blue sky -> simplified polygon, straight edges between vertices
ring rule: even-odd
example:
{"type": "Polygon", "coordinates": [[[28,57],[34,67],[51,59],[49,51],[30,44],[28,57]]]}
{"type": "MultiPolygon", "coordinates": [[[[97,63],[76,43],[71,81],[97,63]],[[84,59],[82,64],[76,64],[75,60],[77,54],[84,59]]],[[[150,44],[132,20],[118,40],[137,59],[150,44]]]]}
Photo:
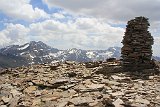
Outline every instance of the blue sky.
{"type": "Polygon", "coordinates": [[[160,40],[160,20],[159,18],[160,14],[159,9],[160,11],[160,0],[154,0],[156,1],[148,0],[140,0],[142,1],[136,0],[133,1],[125,0],[72,0],[15,0],[0,0],[0,48],[12,44],[22,44],[33,40],[38,41],[42,41],[53,47],[61,49],[75,48],[88,49],[106,49],[111,46],[122,46],[121,42],[123,38],[127,21],[137,16],[144,16],[148,17],[151,25],[149,30],[152,34],[155,40],[153,47],[154,55],[160,56],[160,50],[158,49],[160,40]]]}

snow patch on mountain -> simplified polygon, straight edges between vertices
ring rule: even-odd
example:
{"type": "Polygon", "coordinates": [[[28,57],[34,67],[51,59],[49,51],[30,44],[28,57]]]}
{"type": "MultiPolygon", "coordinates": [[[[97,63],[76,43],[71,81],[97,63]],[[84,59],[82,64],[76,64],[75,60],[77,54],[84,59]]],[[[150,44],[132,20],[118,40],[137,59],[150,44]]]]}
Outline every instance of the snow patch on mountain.
{"type": "Polygon", "coordinates": [[[94,51],[88,51],[86,54],[88,58],[92,58],[92,59],[96,57],[97,55],[98,54],[94,51]]]}
{"type": "Polygon", "coordinates": [[[29,47],[29,43],[28,43],[24,45],[23,45],[16,49],[20,50],[23,50],[29,47]]]}

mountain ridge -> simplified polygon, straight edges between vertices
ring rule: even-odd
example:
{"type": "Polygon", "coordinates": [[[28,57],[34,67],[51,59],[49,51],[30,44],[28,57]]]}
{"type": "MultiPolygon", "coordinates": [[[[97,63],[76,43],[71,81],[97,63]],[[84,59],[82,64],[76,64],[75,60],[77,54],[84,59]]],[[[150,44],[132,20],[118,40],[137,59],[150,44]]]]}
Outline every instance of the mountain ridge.
{"type": "MultiPolygon", "coordinates": [[[[0,63],[1,63],[0,67],[12,67],[25,66],[33,64],[35,64],[50,63],[55,61],[59,61],[61,62],[69,60],[71,61],[82,62],[100,61],[104,61],[108,58],[112,58],[113,57],[119,59],[120,59],[121,53],[121,48],[119,47],[109,47],[108,49],[104,50],[85,50],[74,48],[64,50],[60,50],[56,48],[51,48],[53,47],[49,46],[41,41],[31,41],[31,42],[23,44],[24,45],[11,45],[0,49],[0,58],[1,56],[0,63]]],[[[153,58],[160,59],[159,57],[155,57],[153,58]]]]}

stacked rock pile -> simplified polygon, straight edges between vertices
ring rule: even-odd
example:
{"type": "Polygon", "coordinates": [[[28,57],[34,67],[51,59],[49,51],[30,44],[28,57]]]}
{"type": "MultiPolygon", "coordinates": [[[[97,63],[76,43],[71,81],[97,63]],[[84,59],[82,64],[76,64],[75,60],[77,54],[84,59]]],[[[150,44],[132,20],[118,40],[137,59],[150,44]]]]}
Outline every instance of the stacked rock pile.
{"type": "Polygon", "coordinates": [[[150,25],[148,21],[148,18],[142,17],[136,17],[136,18],[129,21],[126,29],[125,35],[122,42],[124,46],[122,47],[121,52],[123,60],[123,65],[124,69],[129,70],[141,70],[146,69],[153,68],[153,65],[151,60],[152,54],[153,37],[151,35],[148,30],[148,28],[150,25]]]}

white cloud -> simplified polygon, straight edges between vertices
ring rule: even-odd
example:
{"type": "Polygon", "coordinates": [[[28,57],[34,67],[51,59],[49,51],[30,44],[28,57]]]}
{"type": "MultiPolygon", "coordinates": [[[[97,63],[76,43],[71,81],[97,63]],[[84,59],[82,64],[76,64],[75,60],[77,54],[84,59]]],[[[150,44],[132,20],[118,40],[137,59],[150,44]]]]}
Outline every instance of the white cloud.
{"type": "Polygon", "coordinates": [[[0,0],[0,11],[9,16],[16,19],[20,19],[25,20],[33,22],[27,26],[20,24],[15,24],[11,23],[7,20],[8,23],[4,29],[0,31],[0,47],[12,44],[22,44],[29,41],[34,40],[40,40],[56,48],[63,49],[71,48],[76,47],[74,48],[89,49],[106,49],[111,46],[122,46],[121,41],[122,41],[125,29],[118,27],[112,27],[109,22],[115,25],[125,23],[136,16],[143,15],[149,17],[152,21],[150,30],[152,34],[155,38],[155,43],[153,47],[154,51],[154,55],[159,55],[160,51],[158,48],[160,41],[160,34],[159,36],[160,28],[160,22],[159,18],[160,14],[159,10],[160,8],[160,0],[151,1],[153,0],[140,0],[142,1],[136,0],[132,1],[126,0],[121,1],[119,0],[69,0],[65,1],[59,0],[43,0],[50,8],[54,6],[58,6],[65,9],[78,15],[72,16],[68,15],[69,13],[65,11],[49,14],[38,8],[33,8],[31,4],[30,5],[30,0],[0,0]],[[47,18],[40,22],[35,22],[33,21],[42,18],[47,18]],[[77,16],[80,14],[85,16],[77,16]]]}
{"type": "Polygon", "coordinates": [[[37,8],[33,8],[31,4],[30,5],[30,0],[0,0],[0,11],[8,16],[16,19],[20,19],[24,20],[31,21],[42,18],[48,18],[49,16],[46,12],[41,9],[37,8]]]}
{"type": "Polygon", "coordinates": [[[20,41],[24,41],[22,42],[23,44],[25,40],[27,42],[30,40],[41,40],[47,43],[47,42],[54,46],[54,47],[62,49],[65,49],[73,47],[84,49],[106,49],[107,47],[116,45],[120,43],[123,35],[124,29],[120,28],[115,28],[104,22],[95,18],[78,18],[74,21],[62,22],[52,19],[43,21],[44,22],[39,22],[30,24],[28,28],[20,24],[7,24],[5,29],[1,31],[10,42],[11,43],[20,43],[20,41]]]}
{"type": "Polygon", "coordinates": [[[64,19],[65,17],[63,14],[59,13],[56,13],[52,14],[52,17],[58,19],[64,19]]]}
{"type": "Polygon", "coordinates": [[[0,46],[1,47],[8,45],[14,44],[18,44],[23,43],[27,41],[29,29],[20,24],[13,24],[11,23],[6,25],[6,29],[5,29],[1,31],[0,32],[0,37],[2,37],[0,40],[1,43],[0,46]]]}
{"type": "Polygon", "coordinates": [[[160,0],[122,0],[64,0],[43,0],[43,2],[47,4],[50,8],[53,7],[57,6],[74,13],[76,14],[80,14],[89,15],[97,17],[105,18],[109,20],[120,21],[125,21],[125,22],[135,17],[136,16],[144,16],[148,17],[153,21],[160,21],[159,17],[160,15],[160,11],[159,13],[160,7],[160,0]]]}
{"type": "Polygon", "coordinates": [[[8,37],[2,32],[0,32],[0,39],[1,37],[0,42],[0,48],[5,47],[3,46],[9,45],[9,44],[11,40],[10,38],[6,38],[8,37]]]}
{"type": "MultiPolygon", "coordinates": [[[[74,21],[70,21],[66,23],[64,23],[54,20],[46,20],[42,22],[34,23],[30,24],[30,26],[26,27],[20,24],[11,24],[11,23],[6,25],[6,29],[0,31],[0,38],[1,36],[0,43],[0,47],[5,46],[11,44],[22,44],[26,42],[28,42],[32,40],[40,40],[45,42],[54,47],[62,49],[65,49],[74,47],[84,49],[106,49],[111,46],[121,46],[121,42],[124,34],[124,29],[117,27],[112,27],[108,24],[102,21],[95,18],[78,18],[74,21]]],[[[153,46],[154,54],[158,56],[160,52],[159,48],[160,38],[155,36],[154,40],[155,42],[153,46]]]]}
{"type": "Polygon", "coordinates": [[[61,48],[69,48],[73,47],[85,49],[105,49],[110,46],[119,45],[121,41],[123,35],[124,29],[120,28],[117,27],[117,28],[112,27],[106,23],[102,22],[102,21],[95,18],[78,18],[74,21],[70,21],[66,23],[58,22],[60,21],[51,20],[47,20],[43,22],[34,24],[31,24],[30,27],[31,32],[37,32],[39,37],[44,38],[43,40],[47,40],[45,39],[48,38],[47,41],[53,41],[53,44],[58,46],[56,47],[61,48]],[[62,47],[58,47],[59,46],[61,45],[62,43],[62,47]],[[54,44],[54,40],[56,43],[58,44],[54,44]]]}
{"type": "MultiPolygon", "coordinates": [[[[53,19],[43,20],[45,21],[33,23],[26,27],[24,25],[18,24],[11,24],[13,23],[6,24],[6,28],[4,30],[0,31],[0,37],[3,39],[0,39],[0,47],[12,44],[23,44],[32,40],[40,41],[38,40],[40,40],[52,46],[53,47],[61,49],[75,48],[88,49],[106,49],[111,46],[122,46],[121,42],[123,38],[125,29],[118,27],[113,27],[107,23],[100,19],[94,18],[79,17],[74,20],[75,21],[71,20],[66,22],[61,22],[57,20],[53,19]]],[[[154,41],[155,41],[153,48],[154,55],[159,55],[160,51],[158,47],[159,47],[160,40],[159,36],[156,36],[154,41]]]]}

